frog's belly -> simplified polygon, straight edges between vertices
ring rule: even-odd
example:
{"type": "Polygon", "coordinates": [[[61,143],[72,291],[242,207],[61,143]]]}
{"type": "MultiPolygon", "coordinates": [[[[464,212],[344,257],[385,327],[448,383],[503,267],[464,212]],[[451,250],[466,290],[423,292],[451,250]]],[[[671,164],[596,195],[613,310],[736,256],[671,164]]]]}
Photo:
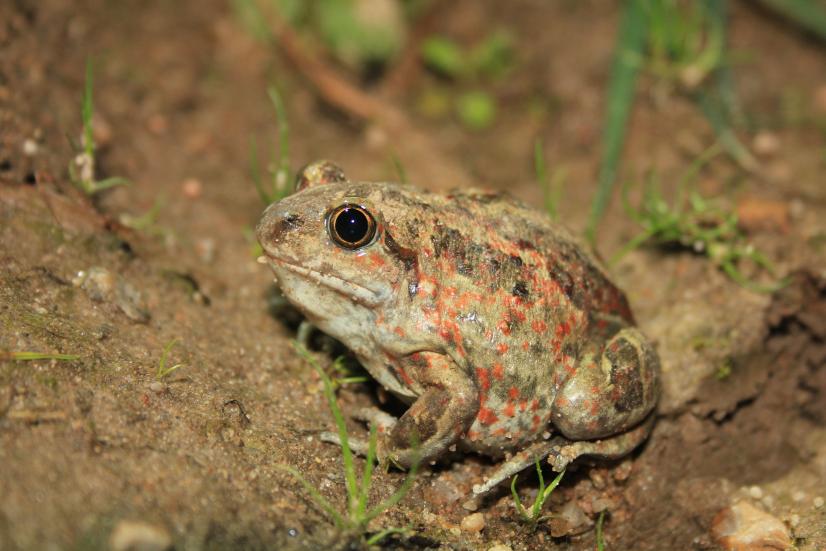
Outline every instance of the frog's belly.
{"type": "Polygon", "coordinates": [[[540,438],[549,437],[551,412],[550,401],[535,399],[530,400],[504,399],[492,395],[483,397],[479,411],[474,421],[463,438],[463,447],[491,456],[499,456],[509,451],[522,448],[527,444],[540,438]]]}

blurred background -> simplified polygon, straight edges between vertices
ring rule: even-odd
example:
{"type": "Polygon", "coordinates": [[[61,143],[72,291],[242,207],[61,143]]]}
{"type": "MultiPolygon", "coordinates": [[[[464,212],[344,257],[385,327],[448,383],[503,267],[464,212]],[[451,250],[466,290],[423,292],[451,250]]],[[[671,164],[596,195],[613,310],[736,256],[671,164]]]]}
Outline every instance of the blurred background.
{"type": "MultiPolygon", "coordinates": [[[[361,545],[384,527],[409,527],[383,542],[387,548],[549,549],[733,549],[738,536],[757,525],[766,548],[822,549],[826,544],[826,451],[824,319],[826,296],[826,2],[815,0],[479,0],[121,0],[7,0],[0,10],[0,549],[316,548],[321,545],[361,545]],[[339,163],[351,180],[397,181],[437,191],[474,186],[506,190],[581,236],[627,294],[641,327],[657,342],[664,369],[662,417],[647,447],[633,459],[569,472],[546,506],[552,517],[533,524],[521,521],[506,490],[484,502],[482,523],[467,523],[463,500],[491,461],[470,456],[420,477],[401,504],[346,538],[307,489],[279,466],[291,465],[337,507],[346,501],[340,452],[315,436],[334,424],[317,374],[291,346],[301,318],[282,307],[267,270],[258,264],[253,229],[264,206],[291,193],[295,172],[322,157],[339,163]]],[[[322,336],[309,341],[318,362],[334,378],[343,410],[384,399],[373,382],[349,379],[322,336]]],[[[373,493],[386,498],[403,482],[404,472],[377,473],[373,493]]],[[[535,494],[539,480],[525,474],[522,497],[535,494]]]]}

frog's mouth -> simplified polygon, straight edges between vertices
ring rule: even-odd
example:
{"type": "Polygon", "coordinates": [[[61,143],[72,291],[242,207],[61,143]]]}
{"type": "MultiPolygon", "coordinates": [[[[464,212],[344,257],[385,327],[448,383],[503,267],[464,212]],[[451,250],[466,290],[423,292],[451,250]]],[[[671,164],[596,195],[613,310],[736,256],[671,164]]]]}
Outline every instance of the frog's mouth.
{"type": "Polygon", "coordinates": [[[383,302],[382,293],[329,274],[325,274],[298,264],[286,259],[272,255],[268,252],[265,252],[268,261],[277,277],[280,270],[285,269],[302,277],[313,281],[366,306],[377,306],[383,302]]]}

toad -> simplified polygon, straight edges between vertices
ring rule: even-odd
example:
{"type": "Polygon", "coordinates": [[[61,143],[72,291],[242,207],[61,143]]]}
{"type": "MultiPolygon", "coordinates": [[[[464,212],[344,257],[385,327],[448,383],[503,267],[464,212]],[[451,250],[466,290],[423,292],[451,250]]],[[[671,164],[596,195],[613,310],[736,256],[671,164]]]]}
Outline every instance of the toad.
{"type": "Polygon", "coordinates": [[[649,434],[659,391],[659,359],[650,341],[637,329],[625,296],[609,279],[599,262],[561,226],[504,194],[468,189],[442,195],[399,184],[349,181],[339,167],[325,160],[307,166],[298,176],[295,193],[267,208],[257,228],[257,238],[284,294],[314,325],[347,345],[377,382],[410,406],[398,419],[374,408],[358,415],[379,425],[378,458],[407,468],[416,460],[432,461],[455,449],[504,458],[489,477],[473,489],[479,495],[543,457],[558,471],[583,454],[615,459],[634,450],[649,434]]]}

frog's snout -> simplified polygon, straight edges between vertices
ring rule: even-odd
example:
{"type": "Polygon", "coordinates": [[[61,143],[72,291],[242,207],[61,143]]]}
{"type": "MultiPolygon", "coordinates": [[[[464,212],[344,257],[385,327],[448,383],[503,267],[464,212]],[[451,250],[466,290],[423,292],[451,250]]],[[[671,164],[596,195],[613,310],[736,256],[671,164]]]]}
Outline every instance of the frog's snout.
{"type": "Polygon", "coordinates": [[[256,235],[259,242],[266,251],[269,247],[280,243],[289,233],[297,230],[302,226],[304,222],[301,216],[278,203],[276,203],[267,208],[256,230],[256,235]]]}

